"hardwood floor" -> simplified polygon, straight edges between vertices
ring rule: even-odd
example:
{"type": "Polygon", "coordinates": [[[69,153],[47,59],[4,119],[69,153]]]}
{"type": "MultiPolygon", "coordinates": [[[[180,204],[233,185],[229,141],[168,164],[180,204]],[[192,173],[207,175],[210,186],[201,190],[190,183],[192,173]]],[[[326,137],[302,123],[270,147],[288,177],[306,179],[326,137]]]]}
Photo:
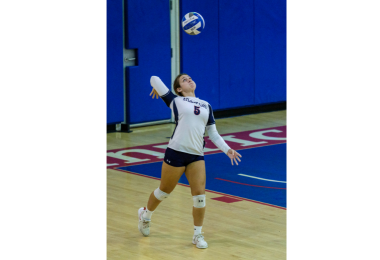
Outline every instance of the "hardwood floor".
{"type": "MultiPolygon", "coordinates": [[[[221,196],[206,190],[206,213],[202,231],[209,245],[208,249],[198,249],[192,243],[193,228],[192,209],[192,200],[189,187],[181,185],[177,186],[168,199],[161,203],[152,216],[151,236],[143,237],[137,228],[138,222],[137,209],[146,205],[150,193],[159,186],[159,180],[149,178],[112,169],[107,169],[107,251],[109,260],[118,259],[260,259],[276,260],[286,259],[286,210],[267,206],[247,201],[240,201],[236,203],[227,203],[210,199],[221,196]]],[[[132,133],[107,133],[107,150],[167,142],[174,129],[174,124],[160,125],[134,128],[132,133]]],[[[220,119],[216,119],[216,126],[220,134],[267,128],[286,125],[286,111],[272,112],[220,119]]]]}

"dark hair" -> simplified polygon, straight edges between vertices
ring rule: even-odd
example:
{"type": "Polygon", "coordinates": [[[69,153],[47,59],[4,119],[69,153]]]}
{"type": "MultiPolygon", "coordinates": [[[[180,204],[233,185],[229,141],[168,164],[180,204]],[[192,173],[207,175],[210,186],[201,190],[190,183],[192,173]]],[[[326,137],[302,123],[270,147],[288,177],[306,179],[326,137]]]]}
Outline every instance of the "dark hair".
{"type": "Polygon", "coordinates": [[[185,73],[182,73],[178,75],[174,81],[173,86],[173,88],[175,92],[178,96],[183,96],[183,94],[182,93],[177,91],[178,90],[176,89],[181,87],[180,84],[179,80],[181,76],[185,75],[189,75],[185,73]]]}

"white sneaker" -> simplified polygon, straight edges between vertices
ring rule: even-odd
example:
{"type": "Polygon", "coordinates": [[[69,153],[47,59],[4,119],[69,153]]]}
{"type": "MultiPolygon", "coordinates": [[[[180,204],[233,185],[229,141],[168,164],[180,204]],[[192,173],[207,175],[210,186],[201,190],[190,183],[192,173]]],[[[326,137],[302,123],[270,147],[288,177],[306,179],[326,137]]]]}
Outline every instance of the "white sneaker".
{"type": "Polygon", "coordinates": [[[208,247],[208,245],[206,241],[204,240],[203,231],[202,233],[195,236],[194,234],[193,239],[193,245],[194,243],[197,247],[198,248],[203,249],[208,247]]]}
{"type": "Polygon", "coordinates": [[[145,236],[149,236],[150,232],[150,219],[143,219],[142,215],[146,209],[147,208],[143,207],[138,210],[138,216],[139,220],[138,227],[139,231],[145,236]]]}

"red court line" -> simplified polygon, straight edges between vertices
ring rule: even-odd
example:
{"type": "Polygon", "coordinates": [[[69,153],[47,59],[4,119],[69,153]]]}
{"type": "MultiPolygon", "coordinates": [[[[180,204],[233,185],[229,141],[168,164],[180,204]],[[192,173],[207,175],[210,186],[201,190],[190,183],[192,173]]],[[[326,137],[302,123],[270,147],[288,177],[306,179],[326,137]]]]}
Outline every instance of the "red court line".
{"type": "MultiPolygon", "coordinates": [[[[212,191],[214,190],[205,189],[206,191],[220,195],[227,196],[232,198],[244,200],[252,202],[259,204],[277,208],[286,210],[286,208],[270,204],[257,201],[241,197],[233,195],[220,192],[212,191]]],[[[119,169],[114,169],[112,170],[117,170],[123,172],[125,172],[136,175],[153,179],[158,180],[160,180],[160,178],[149,176],[142,174],[137,173],[125,170],[119,169]]],[[[186,187],[190,187],[189,185],[178,183],[178,185],[184,186],[186,187]]]]}
{"type": "Polygon", "coordinates": [[[275,189],[286,189],[286,188],[270,187],[263,186],[253,185],[244,183],[234,182],[236,181],[227,180],[219,178],[214,178],[220,180],[234,183],[244,185],[258,187],[266,188],[275,189]]]}

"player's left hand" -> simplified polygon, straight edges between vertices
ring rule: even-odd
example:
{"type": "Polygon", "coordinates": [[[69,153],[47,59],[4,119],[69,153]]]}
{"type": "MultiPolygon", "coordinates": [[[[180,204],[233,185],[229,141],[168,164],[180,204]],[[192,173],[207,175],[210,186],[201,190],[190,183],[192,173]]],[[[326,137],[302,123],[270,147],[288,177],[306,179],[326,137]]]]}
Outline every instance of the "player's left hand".
{"type": "Polygon", "coordinates": [[[155,89],[153,88],[150,94],[150,97],[151,95],[153,100],[156,96],[156,99],[160,98],[159,97],[159,95],[155,89]],[[152,95],[153,93],[153,97],[152,95]]]}
{"type": "Polygon", "coordinates": [[[241,162],[240,158],[238,158],[243,156],[239,154],[239,153],[232,149],[229,149],[227,155],[231,160],[231,164],[234,165],[233,162],[237,163],[235,164],[238,165],[237,159],[240,163],[241,162]]]}

